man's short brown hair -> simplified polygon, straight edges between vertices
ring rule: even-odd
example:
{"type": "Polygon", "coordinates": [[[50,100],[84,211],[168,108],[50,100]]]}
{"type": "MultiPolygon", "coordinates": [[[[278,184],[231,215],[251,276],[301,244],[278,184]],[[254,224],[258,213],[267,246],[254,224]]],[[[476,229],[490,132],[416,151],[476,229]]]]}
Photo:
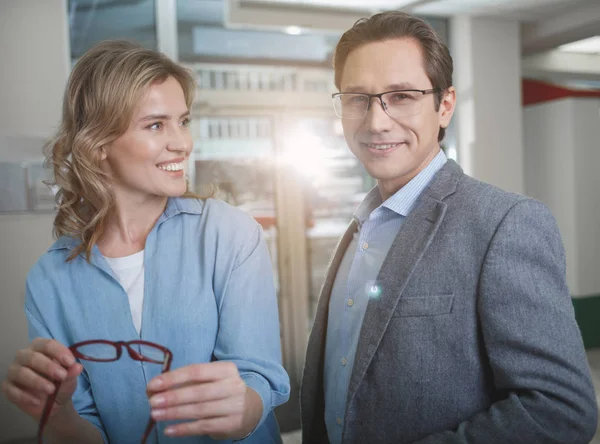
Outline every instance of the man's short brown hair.
{"type": "MultiPolygon", "coordinates": [[[[424,62],[424,68],[431,83],[434,88],[439,88],[440,92],[435,95],[435,106],[437,111],[442,98],[448,88],[452,86],[453,60],[446,45],[427,22],[422,19],[400,11],[389,11],[376,14],[368,18],[360,19],[347,31],[343,34],[335,49],[334,56],[335,85],[340,90],[342,76],[346,60],[351,52],[364,44],[401,38],[407,38],[416,40],[420,46],[424,62]]],[[[438,142],[444,139],[445,129],[441,127],[438,136],[438,142]]]]}

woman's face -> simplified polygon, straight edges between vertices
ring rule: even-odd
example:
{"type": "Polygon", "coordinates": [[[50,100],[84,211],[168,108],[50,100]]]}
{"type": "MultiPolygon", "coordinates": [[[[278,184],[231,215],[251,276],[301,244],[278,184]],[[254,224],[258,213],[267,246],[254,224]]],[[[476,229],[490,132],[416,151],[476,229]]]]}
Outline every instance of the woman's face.
{"type": "Polygon", "coordinates": [[[102,165],[104,170],[112,176],[115,195],[136,200],[157,197],[168,197],[179,196],[186,192],[187,186],[185,173],[188,159],[193,143],[189,128],[190,118],[183,91],[178,81],[172,76],[163,81],[151,84],[134,111],[132,120],[126,132],[102,150],[102,165]]]}

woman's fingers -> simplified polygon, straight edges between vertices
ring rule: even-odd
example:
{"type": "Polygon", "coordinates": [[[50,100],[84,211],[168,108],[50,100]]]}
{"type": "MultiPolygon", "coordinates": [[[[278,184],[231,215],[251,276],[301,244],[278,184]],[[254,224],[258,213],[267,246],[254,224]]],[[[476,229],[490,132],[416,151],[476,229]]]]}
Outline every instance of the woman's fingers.
{"type": "Polygon", "coordinates": [[[57,390],[57,385],[64,381],[58,394],[57,401],[61,398],[70,399],[77,383],[76,378],[82,371],[82,366],[77,364],[73,355],[69,349],[55,340],[42,338],[38,338],[33,340],[27,348],[18,351],[5,379],[2,383],[2,391],[8,399],[23,411],[35,417],[39,415],[47,398],[57,390]]]}
{"type": "Polygon", "coordinates": [[[53,354],[48,355],[33,347],[18,351],[15,361],[15,364],[22,367],[29,368],[48,379],[56,381],[62,381],[67,375],[67,370],[60,364],[56,361],[62,356],[56,356],[53,354]]]}
{"type": "Polygon", "coordinates": [[[75,358],[69,348],[55,340],[40,338],[36,338],[31,342],[30,347],[32,350],[43,354],[52,359],[54,359],[64,366],[69,367],[75,363],[75,358]]]}
{"type": "Polygon", "coordinates": [[[189,365],[163,374],[151,380],[147,387],[150,394],[161,391],[167,390],[184,384],[213,382],[240,376],[237,367],[233,362],[222,362],[215,362],[189,365]]]}
{"type": "Polygon", "coordinates": [[[18,406],[30,405],[31,406],[41,406],[43,401],[32,393],[24,390],[6,380],[2,384],[2,390],[7,399],[18,406]]]}
{"type": "Polygon", "coordinates": [[[166,434],[174,436],[209,435],[216,439],[228,439],[242,433],[248,400],[247,395],[249,389],[240,376],[236,365],[231,362],[210,362],[212,363],[190,365],[161,375],[153,379],[148,386],[149,399],[152,409],[151,414],[156,421],[180,420],[189,421],[171,426],[164,430],[166,434]]]}
{"type": "Polygon", "coordinates": [[[207,435],[218,440],[225,439],[229,439],[229,435],[239,427],[241,423],[241,417],[239,421],[233,421],[228,417],[219,417],[181,423],[179,424],[171,425],[165,429],[165,434],[169,436],[190,436],[207,435]]]}
{"type": "Polygon", "coordinates": [[[237,423],[233,423],[229,417],[222,417],[220,418],[215,418],[203,419],[196,421],[184,422],[180,424],[175,424],[170,426],[165,429],[165,434],[169,436],[188,436],[207,435],[217,440],[226,439],[230,439],[229,435],[236,430],[236,427],[239,427],[237,423]]]}
{"type": "Polygon", "coordinates": [[[224,399],[245,393],[246,384],[239,377],[230,381],[221,381],[190,385],[158,393],[150,397],[150,405],[154,408],[159,408],[167,406],[174,406],[183,404],[213,401],[224,399]]]}
{"type": "Polygon", "coordinates": [[[234,416],[243,414],[244,410],[244,397],[237,397],[214,401],[188,404],[178,405],[171,407],[152,409],[152,415],[154,419],[162,421],[167,420],[176,420],[203,419],[234,416]]]}
{"type": "Polygon", "coordinates": [[[43,392],[49,395],[55,391],[55,385],[50,381],[28,367],[19,366],[14,364],[9,369],[7,376],[8,381],[26,391],[30,392],[34,391],[43,392]]]}

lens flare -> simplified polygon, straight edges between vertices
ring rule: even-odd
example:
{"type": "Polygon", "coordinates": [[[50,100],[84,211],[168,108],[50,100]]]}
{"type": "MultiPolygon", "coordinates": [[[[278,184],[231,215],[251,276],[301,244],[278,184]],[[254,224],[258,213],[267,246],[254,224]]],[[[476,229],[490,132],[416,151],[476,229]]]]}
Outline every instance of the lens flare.
{"type": "Polygon", "coordinates": [[[366,286],[366,293],[370,299],[379,299],[382,293],[382,289],[380,285],[376,282],[368,282],[366,286]]]}

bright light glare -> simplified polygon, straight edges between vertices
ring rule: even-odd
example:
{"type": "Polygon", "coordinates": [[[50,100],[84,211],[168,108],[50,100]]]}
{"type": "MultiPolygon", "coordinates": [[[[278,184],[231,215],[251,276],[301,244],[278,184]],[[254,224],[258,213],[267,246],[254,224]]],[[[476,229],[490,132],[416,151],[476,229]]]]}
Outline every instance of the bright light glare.
{"type": "Polygon", "coordinates": [[[292,35],[298,35],[302,34],[302,28],[301,28],[297,26],[289,26],[284,29],[285,33],[292,35]]]}
{"type": "Polygon", "coordinates": [[[292,134],[286,141],[284,150],[280,158],[281,163],[292,167],[305,177],[312,180],[321,180],[326,178],[328,173],[326,167],[327,153],[320,138],[310,134],[292,134]]]}

